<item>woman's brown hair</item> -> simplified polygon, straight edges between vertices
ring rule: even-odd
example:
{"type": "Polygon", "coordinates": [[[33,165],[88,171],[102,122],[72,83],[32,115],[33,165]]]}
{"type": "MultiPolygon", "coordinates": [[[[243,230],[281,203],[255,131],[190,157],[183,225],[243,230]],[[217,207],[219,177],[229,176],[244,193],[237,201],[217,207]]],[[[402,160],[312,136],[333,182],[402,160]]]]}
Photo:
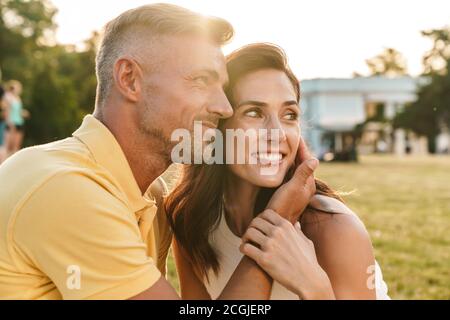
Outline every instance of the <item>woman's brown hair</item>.
{"type": "MultiPolygon", "coordinates": [[[[176,239],[178,243],[186,254],[198,274],[208,279],[208,272],[211,268],[216,275],[220,270],[217,254],[210,243],[210,236],[219,223],[224,205],[223,201],[224,183],[227,172],[224,164],[197,164],[195,165],[185,165],[181,179],[171,194],[165,199],[165,208],[176,239]]],[[[233,89],[239,79],[245,75],[263,69],[275,69],[285,72],[295,90],[298,102],[300,102],[300,83],[288,65],[286,56],[282,49],[275,45],[264,43],[258,43],[245,46],[227,56],[227,69],[229,77],[229,83],[226,89],[227,96],[233,106],[233,89]]],[[[258,194],[257,200],[254,209],[255,216],[262,212],[276,189],[262,188],[258,194]]],[[[316,193],[342,200],[326,183],[316,179],[316,193]]],[[[290,179],[299,163],[294,163],[286,175],[285,182],[290,179]]]]}

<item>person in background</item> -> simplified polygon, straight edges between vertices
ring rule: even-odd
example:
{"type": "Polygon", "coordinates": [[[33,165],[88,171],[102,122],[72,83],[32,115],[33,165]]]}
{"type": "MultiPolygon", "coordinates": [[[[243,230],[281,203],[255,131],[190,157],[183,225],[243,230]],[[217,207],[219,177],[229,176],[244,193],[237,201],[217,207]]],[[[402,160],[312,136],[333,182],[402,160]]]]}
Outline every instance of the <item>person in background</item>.
{"type": "Polygon", "coordinates": [[[24,127],[25,119],[29,117],[29,112],[23,108],[23,104],[21,98],[22,90],[22,86],[20,82],[16,80],[11,80],[6,84],[5,102],[5,109],[6,129],[8,133],[6,137],[6,152],[8,157],[15,153],[21,149],[24,136],[24,127]]]}
{"type": "Polygon", "coordinates": [[[2,86],[0,84],[0,164],[3,162],[6,156],[5,139],[5,135],[6,125],[4,111],[4,103],[5,105],[4,98],[5,92],[2,86]]]}

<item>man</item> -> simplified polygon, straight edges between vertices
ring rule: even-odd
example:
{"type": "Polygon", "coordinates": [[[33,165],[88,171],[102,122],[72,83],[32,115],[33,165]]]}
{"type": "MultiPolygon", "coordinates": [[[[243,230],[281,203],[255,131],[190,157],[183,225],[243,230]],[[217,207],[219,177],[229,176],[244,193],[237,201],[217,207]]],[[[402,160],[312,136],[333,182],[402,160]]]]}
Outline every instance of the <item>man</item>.
{"type": "MultiPolygon", "coordinates": [[[[193,130],[194,121],[202,121],[211,126],[217,126],[219,119],[230,117],[233,112],[223,90],[227,82],[225,60],[220,47],[233,36],[233,30],[230,24],[222,19],[205,17],[174,5],[158,4],[145,6],[125,12],[108,24],[96,60],[98,87],[94,114],[86,117],[81,126],[70,138],[45,145],[24,149],[0,166],[0,298],[27,299],[177,299],[177,294],[164,277],[166,256],[171,242],[171,235],[160,203],[165,189],[164,182],[158,178],[171,164],[171,150],[175,143],[169,140],[173,131],[180,128],[193,130]]],[[[266,298],[270,289],[270,279],[250,258],[244,258],[221,298],[266,298]]],[[[305,183],[313,171],[305,166],[303,170],[305,183]]],[[[305,188],[307,201],[313,188],[305,188]]],[[[292,196],[292,191],[279,197],[292,196]]]]}

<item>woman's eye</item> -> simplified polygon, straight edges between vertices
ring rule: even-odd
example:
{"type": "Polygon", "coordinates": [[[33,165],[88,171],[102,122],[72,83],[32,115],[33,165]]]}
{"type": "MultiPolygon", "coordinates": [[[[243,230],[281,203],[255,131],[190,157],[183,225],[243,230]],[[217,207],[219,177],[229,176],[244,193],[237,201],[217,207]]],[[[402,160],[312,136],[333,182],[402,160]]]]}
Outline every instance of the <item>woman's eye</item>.
{"type": "Polygon", "coordinates": [[[250,110],[246,112],[245,111],[245,115],[253,118],[256,118],[260,116],[260,112],[259,112],[256,110],[250,110]]]}
{"type": "Polygon", "coordinates": [[[287,120],[298,120],[298,114],[294,112],[290,112],[288,113],[283,117],[287,120]]]}

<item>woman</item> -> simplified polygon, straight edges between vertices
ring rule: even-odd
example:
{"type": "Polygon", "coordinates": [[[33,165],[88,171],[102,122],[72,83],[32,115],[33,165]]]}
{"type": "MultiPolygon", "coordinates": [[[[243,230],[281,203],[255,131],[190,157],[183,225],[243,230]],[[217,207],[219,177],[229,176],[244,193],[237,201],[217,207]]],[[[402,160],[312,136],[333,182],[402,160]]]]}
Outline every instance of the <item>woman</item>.
{"type": "MultiPolygon", "coordinates": [[[[255,217],[266,208],[274,192],[290,178],[298,165],[296,156],[302,145],[299,122],[300,112],[300,93],[299,82],[287,65],[285,54],[280,48],[267,44],[254,44],[239,49],[227,57],[229,81],[226,92],[234,110],[234,115],[220,124],[219,128],[224,132],[229,129],[257,130],[264,129],[278,129],[280,133],[276,138],[269,136],[268,140],[278,139],[279,149],[255,154],[258,163],[251,165],[246,151],[246,164],[208,165],[186,166],[183,178],[166,200],[165,207],[175,233],[174,250],[183,298],[192,299],[217,299],[243,256],[241,242],[264,246],[264,221],[255,217]],[[262,169],[277,166],[273,174],[262,174],[262,169]]],[[[316,194],[300,219],[301,231],[298,224],[296,237],[307,236],[314,244],[313,252],[317,258],[314,269],[324,269],[329,279],[335,299],[363,299],[388,298],[385,291],[380,290],[382,282],[381,272],[375,261],[369,237],[362,223],[335,192],[324,183],[316,179],[316,194]]],[[[289,289],[289,281],[275,279],[270,299],[293,299],[306,298],[289,289]]],[[[302,261],[301,252],[293,252],[292,256],[282,258],[302,261]]],[[[307,279],[320,273],[312,272],[301,276],[307,279]]],[[[237,152],[235,144],[233,148],[225,146],[226,152],[237,152]]],[[[246,146],[260,143],[258,136],[246,146]]],[[[297,276],[298,270],[292,270],[292,277],[297,276]]]]}
{"type": "Polygon", "coordinates": [[[24,136],[24,128],[25,118],[28,118],[29,114],[27,110],[23,109],[23,106],[21,98],[22,90],[22,86],[20,82],[16,80],[11,80],[6,84],[5,105],[5,114],[7,125],[6,148],[8,157],[12,155],[21,149],[24,136]]]}

